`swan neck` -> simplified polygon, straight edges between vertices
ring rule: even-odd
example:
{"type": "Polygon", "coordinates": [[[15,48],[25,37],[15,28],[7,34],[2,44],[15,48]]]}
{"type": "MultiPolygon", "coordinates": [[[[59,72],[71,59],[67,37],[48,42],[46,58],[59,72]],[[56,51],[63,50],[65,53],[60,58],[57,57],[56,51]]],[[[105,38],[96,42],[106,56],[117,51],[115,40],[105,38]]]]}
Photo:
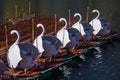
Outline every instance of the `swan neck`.
{"type": "Polygon", "coordinates": [[[76,12],[75,17],[78,16],[79,16],[79,18],[78,22],[80,23],[82,19],[82,18],[81,14],[77,13],[76,12]]]}
{"type": "Polygon", "coordinates": [[[65,24],[63,28],[66,29],[67,27],[67,20],[64,18],[60,18],[59,20],[60,22],[63,21],[65,22],[65,24]]]}
{"type": "Polygon", "coordinates": [[[20,36],[20,34],[16,31],[12,32],[15,33],[16,33],[17,37],[17,39],[12,46],[19,44],[20,36]]]}
{"type": "Polygon", "coordinates": [[[65,24],[64,28],[66,29],[67,27],[67,22],[68,21],[64,20],[65,24]]]}
{"type": "Polygon", "coordinates": [[[97,15],[95,19],[98,19],[100,15],[100,12],[97,10],[94,11],[98,14],[97,15]]]}
{"type": "Polygon", "coordinates": [[[20,35],[17,31],[16,35],[17,33],[17,39],[15,43],[18,44],[20,39],[20,35]]]}
{"type": "Polygon", "coordinates": [[[41,34],[41,36],[43,36],[45,32],[45,30],[43,26],[42,29],[43,30],[41,34]]]}
{"type": "Polygon", "coordinates": [[[41,32],[40,36],[43,36],[45,32],[45,29],[43,25],[42,24],[38,24],[37,28],[38,27],[41,27],[42,29],[42,34],[41,32]]]}
{"type": "Polygon", "coordinates": [[[80,16],[79,14],[80,20],[79,18],[79,22],[81,22],[82,18],[81,14],[80,16]]]}

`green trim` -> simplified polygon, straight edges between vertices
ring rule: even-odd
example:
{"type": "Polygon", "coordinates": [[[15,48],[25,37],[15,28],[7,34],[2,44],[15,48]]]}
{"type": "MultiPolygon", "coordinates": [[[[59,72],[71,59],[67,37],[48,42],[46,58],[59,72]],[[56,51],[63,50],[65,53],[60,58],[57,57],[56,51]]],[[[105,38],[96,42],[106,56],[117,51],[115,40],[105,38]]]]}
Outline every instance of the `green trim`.
{"type": "Polygon", "coordinates": [[[36,79],[44,76],[45,77],[47,76],[44,74],[48,74],[49,73],[50,75],[50,72],[56,69],[61,66],[66,65],[66,64],[71,62],[73,58],[75,58],[82,54],[90,53],[89,52],[90,50],[94,48],[102,45],[108,42],[108,40],[111,40],[116,37],[120,35],[120,33],[116,34],[115,33],[112,37],[108,38],[104,38],[98,41],[97,42],[96,40],[97,44],[91,47],[86,48],[86,52],[84,52],[77,54],[72,55],[68,57],[66,54],[67,57],[64,59],[64,61],[58,65],[54,67],[49,68],[41,72],[42,73],[36,76],[31,77],[27,77],[27,80],[36,79]]]}

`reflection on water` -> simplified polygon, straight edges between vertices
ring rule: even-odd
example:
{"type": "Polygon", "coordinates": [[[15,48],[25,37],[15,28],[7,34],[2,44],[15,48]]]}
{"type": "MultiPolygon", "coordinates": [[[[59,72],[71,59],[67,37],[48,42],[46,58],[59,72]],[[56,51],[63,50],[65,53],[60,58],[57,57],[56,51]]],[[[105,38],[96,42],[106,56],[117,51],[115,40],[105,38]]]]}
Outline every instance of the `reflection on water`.
{"type": "MultiPolygon", "coordinates": [[[[120,47],[120,42],[111,42],[114,44],[108,44],[101,47],[102,48],[98,47],[95,49],[97,49],[97,53],[94,57],[90,57],[86,59],[86,61],[80,64],[71,67],[65,66],[61,68],[63,71],[63,75],[59,77],[60,78],[56,80],[120,80],[120,55],[119,53],[120,49],[119,51],[120,47]]],[[[53,78],[50,80],[54,80],[53,78]]]]}
{"type": "MultiPolygon", "coordinates": [[[[120,47],[120,44],[117,42],[113,42],[115,43],[111,46],[112,45],[106,45],[106,46],[101,48],[102,52],[97,54],[97,55],[94,56],[96,57],[91,59],[91,63],[89,63],[85,66],[88,66],[88,68],[84,70],[85,71],[81,74],[83,75],[85,79],[83,80],[119,80],[120,78],[120,64],[119,66],[120,60],[119,61],[120,55],[119,53],[120,49],[119,51],[120,47]]],[[[84,65],[83,66],[84,68],[84,65]]]]}

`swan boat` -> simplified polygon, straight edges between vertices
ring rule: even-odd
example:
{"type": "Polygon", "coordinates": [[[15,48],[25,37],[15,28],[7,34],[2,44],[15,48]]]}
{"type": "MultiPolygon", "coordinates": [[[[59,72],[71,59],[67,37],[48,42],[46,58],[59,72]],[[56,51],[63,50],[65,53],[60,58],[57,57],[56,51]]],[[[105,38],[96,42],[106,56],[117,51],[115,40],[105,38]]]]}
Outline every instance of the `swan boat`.
{"type": "MultiPolygon", "coordinates": [[[[46,60],[44,64],[44,62],[42,58],[41,59],[39,63],[35,65],[31,68],[27,70],[27,72],[22,71],[24,70],[15,69],[13,72],[12,68],[7,67],[9,66],[7,62],[7,58],[6,54],[5,54],[1,56],[0,57],[0,79],[5,79],[5,80],[9,79],[12,80],[17,79],[24,80],[43,79],[51,75],[52,73],[53,72],[60,67],[66,65],[70,64],[74,64],[74,60],[78,62],[81,60],[80,56],[83,55],[89,55],[93,49],[94,49],[99,46],[101,46],[105,44],[113,41],[114,40],[120,40],[119,38],[120,34],[120,33],[114,33],[111,31],[112,32],[108,35],[101,36],[97,35],[93,39],[88,41],[89,42],[83,41],[76,44],[78,45],[73,48],[75,49],[65,50],[67,49],[62,49],[56,56],[53,61],[46,60]]],[[[25,45],[22,47],[24,50],[25,45]]],[[[27,49],[29,48],[27,47],[26,47],[27,49]]]]}
{"type": "MultiPolygon", "coordinates": [[[[26,73],[23,72],[25,71],[17,70],[13,72],[12,71],[11,69],[7,67],[7,70],[5,71],[1,74],[0,73],[0,78],[5,79],[17,79],[15,78],[20,79],[28,80],[35,79],[39,79],[44,78],[49,75],[52,74],[53,71],[57,69],[61,66],[62,66],[72,63],[73,60],[77,58],[81,55],[85,55],[89,54],[90,51],[96,47],[103,45],[108,42],[116,39],[120,39],[117,37],[120,36],[120,33],[110,33],[112,34],[99,38],[95,39],[90,41],[88,45],[87,43],[87,47],[85,44],[85,47],[74,49],[73,51],[69,51],[69,52],[64,50],[62,53],[68,53],[64,55],[59,55],[53,60],[55,61],[46,61],[45,65],[44,63],[43,65],[41,60],[41,63],[28,70],[28,72],[26,73]]],[[[3,66],[7,65],[5,58],[6,58],[6,55],[2,56],[1,57],[2,63],[3,61],[5,65],[3,66]]]]}

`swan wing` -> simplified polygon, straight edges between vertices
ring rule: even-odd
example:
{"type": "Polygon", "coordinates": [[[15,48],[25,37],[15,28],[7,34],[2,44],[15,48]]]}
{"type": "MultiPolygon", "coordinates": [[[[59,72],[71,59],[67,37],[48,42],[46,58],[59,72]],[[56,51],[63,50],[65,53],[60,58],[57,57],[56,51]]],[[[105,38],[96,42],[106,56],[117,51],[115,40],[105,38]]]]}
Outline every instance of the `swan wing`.
{"type": "Polygon", "coordinates": [[[79,22],[76,23],[71,27],[76,29],[80,32],[81,32],[80,29],[80,25],[79,22]]]}
{"type": "Polygon", "coordinates": [[[21,55],[20,54],[20,50],[18,46],[19,45],[14,45],[14,47],[10,48],[8,52],[7,59],[8,57],[9,67],[14,68],[16,68],[18,64],[22,59],[21,55]]]}
{"type": "Polygon", "coordinates": [[[61,47],[62,45],[61,41],[55,36],[49,35],[44,36],[42,38],[43,40],[47,40],[51,42],[51,46],[52,45],[57,49],[61,47]]]}
{"type": "Polygon", "coordinates": [[[76,23],[71,27],[77,29],[81,34],[83,36],[86,34],[83,28],[83,25],[80,23],[78,22],[76,23]]]}
{"type": "Polygon", "coordinates": [[[4,73],[4,72],[8,70],[8,68],[0,58],[0,75],[4,73]]]}
{"type": "Polygon", "coordinates": [[[44,50],[43,45],[42,36],[38,36],[34,41],[33,45],[39,50],[39,53],[43,53],[44,50]]]}
{"type": "Polygon", "coordinates": [[[64,48],[70,41],[69,34],[67,30],[63,28],[59,31],[58,30],[57,37],[62,43],[64,48]]]}
{"type": "Polygon", "coordinates": [[[33,44],[29,43],[23,42],[19,44],[20,52],[22,54],[24,54],[28,56],[29,54],[34,60],[39,54],[38,50],[33,44]]]}
{"type": "Polygon", "coordinates": [[[98,19],[96,20],[97,19],[93,20],[89,23],[93,26],[93,31],[94,29],[93,34],[96,35],[97,35],[101,29],[103,29],[102,25],[101,27],[101,23],[98,19]]]}
{"type": "Polygon", "coordinates": [[[79,24],[80,26],[81,35],[83,36],[86,35],[86,34],[84,30],[84,26],[81,24],[79,24]]]}

